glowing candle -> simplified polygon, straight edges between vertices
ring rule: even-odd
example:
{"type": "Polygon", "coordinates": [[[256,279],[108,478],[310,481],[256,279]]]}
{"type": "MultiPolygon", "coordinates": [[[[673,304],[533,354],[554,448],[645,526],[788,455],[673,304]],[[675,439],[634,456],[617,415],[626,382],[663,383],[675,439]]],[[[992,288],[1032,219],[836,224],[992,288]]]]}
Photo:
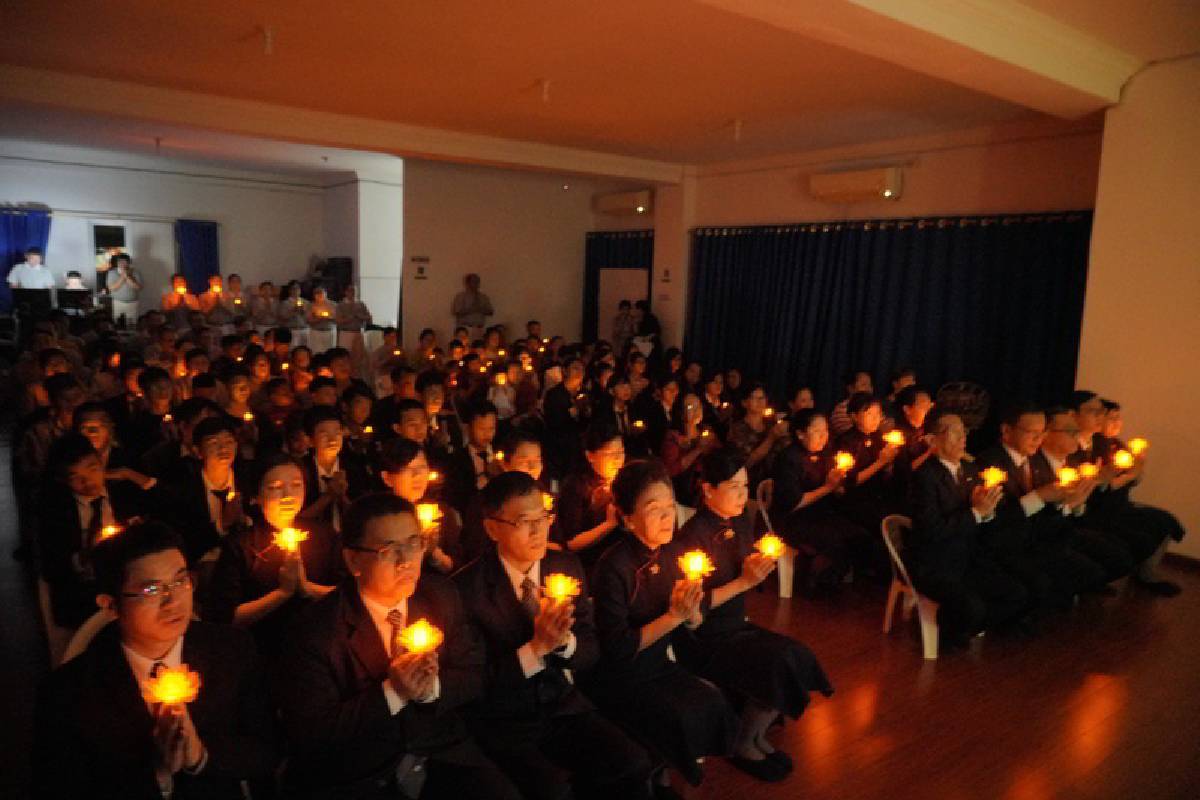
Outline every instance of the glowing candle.
{"type": "Polygon", "coordinates": [[[678,560],[678,564],[688,580],[699,580],[711,574],[715,568],[708,555],[702,549],[685,552],[678,560]]]}
{"type": "Polygon", "coordinates": [[[906,440],[902,431],[894,430],[884,434],[883,439],[887,444],[895,446],[903,446],[906,440]]]}
{"type": "Polygon", "coordinates": [[[150,678],[143,686],[143,695],[146,701],[170,706],[181,705],[194,701],[197,697],[201,682],[200,676],[182,664],[177,668],[166,668],[161,670],[157,677],[150,678]]]}
{"type": "Polygon", "coordinates": [[[237,363],[238,361],[239,363],[244,361],[244,356],[237,356],[236,359],[237,363]]]}
{"type": "Polygon", "coordinates": [[[428,475],[428,480],[431,482],[435,482],[439,480],[440,476],[439,472],[435,470],[431,470],[428,475]]]}
{"type": "Polygon", "coordinates": [[[556,498],[551,493],[544,493],[542,494],[544,510],[547,512],[553,512],[555,506],[556,498]]]}
{"type": "Polygon", "coordinates": [[[775,412],[775,408],[768,407],[764,412],[764,416],[768,418],[774,416],[775,412]]]}
{"type": "Polygon", "coordinates": [[[1124,470],[1134,467],[1134,458],[1132,453],[1127,450],[1119,450],[1113,455],[1112,462],[1117,468],[1124,470]]]}
{"type": "Polygon", "coordinates": [[[841,471],[847,471],[854,466],[855,460],[853,456],[849,453],[842,451],[835,454],[835,468],[841,471]]]}
{"type": "Polygon", "coordinates": [[[394,355],[392,356],[398,357],[402,355],[402,350],[398,349],[394,349],[392,354],[394,355]]]}
{"type": "Polygon", "coordinates": [[[572,598],[579,595],[581,591],[581,583],[577,578],[560,573],[555,573],[545,577],[544,587],[546,595],[550,597],[560,604],[568,601],[572,598]]]}
{"type": "Polygon", "coordinates": [[[255,417],[253,413],[247,410],[242,416],[243,421],[248,423],[253,422],[255,417]]]}
{"type": "Polygon", "coordinates": [[[184,295],[187,291],[186,287],[181,286],[175,289],[175,293],[179,295],[184,295]]]}
{"type": "Polygon", "coordinates": [[[1139,437],[1130,440],[1128,444],[1129,451],[1135,456],[1140,455],[1148,448],[1149,444],[1147,440],[1139,437]]]}
{"type": "Polygon", "coordinates": [[[645,422],[641,420],[635,420],[632,424],[635,429],[641,430],[645,428],[645,422]]]}
{"type": "Polygon", "coordinates": [[[1066,488],[1071,486],[1079,480],[1080,474],[1075,468],[1069,467],[1063,467],[1057,472],[1059,486],[1066,488]]]}
{"type": "Polygon", "coordinates": [[[215,286],[211,287],[211,289],[212,293],[217,294],[221,294],[222,292],[222,287],[218,285],[219,286],[215,286]]]}
{"type": "Polygon", "coordinates": [[[173,416],[169,413],[163,415],[162,419],[164,423],[169,423],[173,422],[173,416]]]}
{"type": "Polygon", "coordinates": [[[117,535],[123,530],[121,526],[117,525],[106,525],[101,528],[99,535],[99,540],[104,540],[117,535]]]}
{"type": "Polygon", "coordinates": [[[330,316],[330,312],[324,310],[320,312],[321,316],[326,318],[330,316]]]}
{"type": "Polygon", "coordinates": [[[422,654],[435,650],[444,641],[444,635],[442,631],[431,624],[425,619],[420,619],[399,632],[397,639],[399,644],[405,648],[409,653],[422,654]]]}
{"type": "Polygon", "coordinates": [[[298,308],[302,308],[303,306],[303,301],[301,300],[297,300],[296,303],[296,307],[298,308]]]}
{"type": "Polygon", "coordinates": [[[231,487],[227,492],[225,498],[227,502],[231,502],[237,497],[235,489],[231,487]]]}
{"type": "Polygon", "coordinates": [[[549,338],[545,338],[542,340],[543,344],[547,345],[550,343],[550,339],[549,338]]]}
{"type": "Polygon", "coordinates": [[[502,373],[498,373],[495,377],[495,382],[497,386],[505,386],[507,381],[506,375],[502,373]]]}
{"type": "Polygon", "coordinates": [[[237,305],[241,305],[242,303],[242,299],[240,298],[235,298],[234,300],[234,304],[237,305]]]}
{"type": "Polygon", "coordinates": [[[1006,471],[994,466],[985,469],[980,473],[983,480],[983,484],[987,489],[991,489],[1004,483],[1007,477],[1006,471]]]}
{"type": "Polygon", "coordinates": [[[728,409],[730,405],[729,402],[725,401],[720,404],[720,408],[723,410],[728,409]]]}
{"type": "Polygon", "coordinates": [[[493,459],[498,462],[500,462],[504,460],[505,455],[504,451],[496,451],[494,454],[493,459]]]}
{"type": "Polygon", "coordinates": [[[581,392],[577,394],[575,399],[578,401],[582,401],[582,400],[586,399],[586,394],[582,392],[581,392]]]}
{"type": "Polygon", "coordinates": [[[478,369],[479,373],[481,374],[485,374],[487,370],[487,367],[481,365],[478,369]]]}
{"type": "Polygon", "coordinates": [[[1100,469],[1098,465],[1093,463],[1085,463],[1080,465],[1079,469],[1079,473],[1082,478],[1089,479],[1095,478],[1099,475],[1100,469]]]}
{"type": "Polygon", "coordinates": [[[288,371],[290,368],[290,363],[285,361],[281,365],[281,369],[284,371],[288,371]]]}
{"type": "Polygon", "coordinates": [[[301,542],[307,540],[309,536],[308,532],[289,527],[281,530],[273,534],[273,543],[281,550],[289,554],[297,552],[301,542]]]}
{"type": "Polygon", "coordinates": [[[711,436],[711,431],[707,428],[702,430],[701,435],[702,438],[707,438],[711,436]]]}
{"type": "Polygon", "coordinates": [[[785,544],[781,538],[773,534],[769,533],[757,540],[756,547],[762,555],[772,558],[778,558],[784,553],[785,544]]]}
{"type": "Polygon", "coordinates": [[[529,364],[525,364],[522,369],[526,372],[532,372],[533,370],[533,366],[529,364]]]}
{"type": "Polygon", "coordinates": [[[109,366],[114,369],[120,366],[121,358],[120,353],[114,353],[109,360],[109,366]]]}
{"type": "Polygon", "coordinates": [[[421,503],[417,505],[417,517],[423,531],[427,531],[435,527],[442,514],[437,504],[433,503],[421,503]]]}
{"type": "Polygon", "coordinates": [[[507,353],[505,349],[501,349],[497,351],[498,356],[504,358],[507,354],[507,353]]]}
{"type": "Polygon", "coordinates": [[[363,433],[368,436],[372,435],[374,431],[373,426],[367,424],[363,429],[363,433]]]}

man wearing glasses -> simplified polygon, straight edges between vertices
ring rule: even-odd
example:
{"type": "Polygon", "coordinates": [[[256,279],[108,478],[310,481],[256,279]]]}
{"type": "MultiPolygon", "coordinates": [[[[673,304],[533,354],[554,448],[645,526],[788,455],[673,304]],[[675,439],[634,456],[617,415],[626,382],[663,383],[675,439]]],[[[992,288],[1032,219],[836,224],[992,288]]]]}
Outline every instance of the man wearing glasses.
{"type": "Polygon", "coordinates": [[[252,640],[246,631],[194,621],[192,581],[179,537],[161,523],[136,524],[96,545],[93,554],[99,605],[114,613],[117,621],[101,630],[85,651],[53,672],[39,692],[34,751],[35,795],[39,797],[169,798],[239,798],[245,786],[268,786],[276,761],[272,719],[252,640]],[[156,701],[148,686],[166,670],[187,669],[200,675],[199,693],[190,702],[168,705],[156,701]]]}
{"type": "Polygon", "coordinates": [[[342,526],[343,553],[351,578],[309,608],[291,631],[280,666],[281,711],[291,750],[284,788],[287,797],[422,798],[467,797],[507,799],[521,796],[472,741],[456,709],[480,696],[484,672],[483,651],[466,622],[457,592],[448,578],[421,571],[426,545],[412,502],[389,493],[372,493],[359,498],[347,509],[342,526]],[[442,633],[442,643],[427,652],[415,652],[405,629],[422,620],[442,633]]]}
{"type": "Polygon", "coordinates": [[[510,776],[525,797],[551,800],[572,796],[572,786],[583,796],[633,798],[650,797],[651,762],[647,753],[597,712],[591,702],[575,688],[571,672],[590,669],[600,653],[583,568],[575,554],[547,549],[550,521],[539,484],[525,472],[510,471],[495,477],[482,491],[485,531],[494,545],[455,575],[467,615],[486,643],[487,667],[483,697],[467,710],[469,722],[482,747],[510,776]],[[542,588],[550,575],[573,577],[578,595],[559,598],[545,597],[542,588]]]}

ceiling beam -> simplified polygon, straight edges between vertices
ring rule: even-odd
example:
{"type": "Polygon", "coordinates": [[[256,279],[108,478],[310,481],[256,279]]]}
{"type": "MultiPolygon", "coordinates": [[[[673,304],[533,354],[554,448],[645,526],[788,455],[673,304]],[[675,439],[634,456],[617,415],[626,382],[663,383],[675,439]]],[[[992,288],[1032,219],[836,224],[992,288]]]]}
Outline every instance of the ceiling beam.
{"type": "Polygon", "coordinates": [[[385,153],[399,156],[665,183],[680,182],[684,165],[594,151],[430,128],[211,95],[9,65],[0,65],[0,102],[48,106],[95,114],[112,115],[258,137],[385,153]]]}
{"type": "Polygon", "coordinates": [[[889,62],[896,65],[1061,118],[1076,119],[1119,102],[1121,87],[1142,64],[1140,59],[1112,47],[1046,15],[1011,0],[823,0],[819,5],[785,0],[695,0],[705,4],[889,62]]]}

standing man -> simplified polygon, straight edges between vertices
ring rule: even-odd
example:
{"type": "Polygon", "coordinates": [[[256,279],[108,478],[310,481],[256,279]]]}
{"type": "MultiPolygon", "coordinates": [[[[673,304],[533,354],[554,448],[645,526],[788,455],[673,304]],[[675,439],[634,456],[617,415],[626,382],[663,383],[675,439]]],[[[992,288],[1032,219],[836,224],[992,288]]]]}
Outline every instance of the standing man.
{"type": "MultiPolygon", "coordinates": [[[[43,263],[43,251],[37,247],[30,247],[25,250],[25,261],[14,266],[8,274],[7,280],[10,287],[16,289],[53,289],[55,285],[54,277],[43,263]]],[[[475,286],[479,287],[477,277],[475,286]]],[[[486,297],[481,295],[486,303],[486,297]]],[[[489,303],[488,308],[491,314],[489,303]]]]}
{"type": "Polygon", "coordinates": [[[477,274],[472,273],[465,275],[464,282],[465,289],[456,295],[452,304],[452,312],[456,320],[456,325],[466,327],[472,340],[482,338],[486,318],[493,315],[494,311],[490,298],[480,291],[480,278],[477,274]]]}
{"type": "Polygon", "coordinates": [[[114,322],[128,324],[134,323],[138,318],[138,301],[143,282],[142,278],[132,266],[132,260],[128,254],[116,253],[110,259],[110,268],[106,274],[106,287],[112,299],[112,313],[114,322]]]}

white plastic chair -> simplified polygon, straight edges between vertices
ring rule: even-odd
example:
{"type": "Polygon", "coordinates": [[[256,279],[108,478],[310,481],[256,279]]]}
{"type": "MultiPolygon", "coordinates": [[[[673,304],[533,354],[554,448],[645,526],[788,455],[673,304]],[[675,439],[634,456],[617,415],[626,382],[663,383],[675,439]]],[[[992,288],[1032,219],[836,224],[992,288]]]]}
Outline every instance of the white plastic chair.
{"type": "Polygon", "coordinates": [[[886,605],[883,626],[884,634],[890,633],[895,603],[902,598],[904,619],[910,619],[913,607],[917,609],[921,631],[924,655],[926,660],[936,660],[938,653],[938,631],[937,616],[938,604],[917,592],[901,557],[904,533],[912,528],[911,518],[894,513],[884,519],[881,526],[883,539],[890,556],[893,576],[886,605]]]}
{"type": "MultiPolygon", "coordinates": [[[[780,598],[791,598],[793,593],[795,560],[798,552],[790,546],[786,546],[777,561],[776,568],[777,572],[780,598]]],[[[773,496],[774,479],[765,479],[758,484],[755,501],[768,527],[772,527],[768,515],[773,496]]]]}
{"type": "Polygon", "coordinates": [[[116,619],[116,615],[111,611],[104,609],[100,609],[85,621],[75,632],[67,644],[60,663],[65,663],[84,652],[98,633],[111,622],[116,619]]]}

